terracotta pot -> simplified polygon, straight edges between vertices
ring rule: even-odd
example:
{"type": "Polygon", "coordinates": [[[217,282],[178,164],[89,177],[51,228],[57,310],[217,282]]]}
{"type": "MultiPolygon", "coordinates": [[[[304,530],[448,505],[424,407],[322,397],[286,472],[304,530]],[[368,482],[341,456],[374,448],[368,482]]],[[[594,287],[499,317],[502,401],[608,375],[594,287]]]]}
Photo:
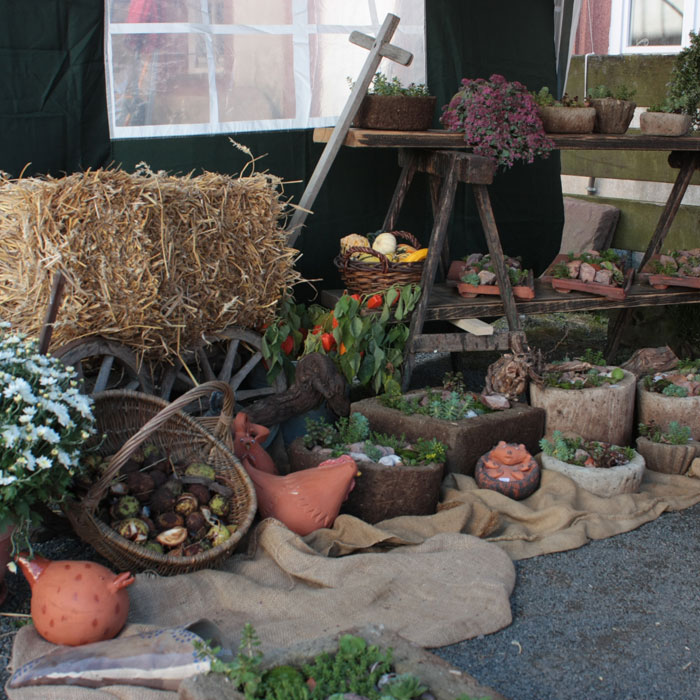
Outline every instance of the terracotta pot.
{"type": "Polygon", "coordinates": [[[578,435],[588,440],[595,440],[620,445],[628,445],[632,442],[635,399],[635,375],[624,370],[624,379],[617,383],[582,389],[563,389],[530,383],[530,405],[543,408],[546,412],[545,427],[545,436],[550,438],[555,430],[559,430],[563,433],[578,435]]]}
{"type": "Polygon", "coordinates": [[[36,555],[30,559],[25,553],[17,556],[17,561],[31,588],[31,614],[37,632],[51,643],[75,646],[110,639],[116,636],[125,624],[129,608],[129,597],[125,588],[135,581],[128,571],[117,575],[105,567],[90,561],[51,561],[36,555]]]}
{"type": "Polygon", "coordinates": [[[645,437],[639,436],[636,441],[637,451],[644,457],[647,469],[661,473],[682,475],[687,472],[695,458],[700,457],[700,442],[692,441],[684,445],[678,445],[654,442],[645,437]]]}
{"type": "Polygon", "coordinates": [[[593,132],[595,122],[596,112],[593,107],[573,107],[553,106],[541,107],[537,107],[546,133],[589,133],[593,132]]]}
{"type": "Polygon", "coordinates": [[[645,469],[645,460],[639,453],[635,452],[635,456],[629,463],[608,468],[583,467],[567,463],[548,455],[542,454],[541,457],[543,469],[550,469],[566,475],[586,490],[601,497],[609,497],[625,493],[637,493],[641,484],[645,469]]]}
{"type": "Polygon", "coordinates": [[[480,458],[477,463],[474,476],[476,482],[479,487],[496,491],[516,500],[524,499],[533,493],[539,485],[541,470],[539,465],[522,444],[506,443],[502,440],[498,445],[480,458]]]}
{"type": "MultiPolygon", "coordinates": [[[[368,461],[359,461],[358,466],[360,474],[355,483],[354,488],[341,508],[341,512],[352,515],[373,524],[383,520],[404,515],[429,515],[435,513],[440,494],[444,465],[435,463],[418,466],[388,466],[368,461]]],[[[315,451],[305,448],[302,438],[297,438],[288,449],[290,467],[294,470],[305,470],[311,468],[326,458],[329,452],[325,450],[315,451]]],[[[298,471],[301,475],[306,472],[298,471]]]]}
{"type": "Polygon", "coordinates": [[[691,127],[692,119],[690,115],[659,112],[647,112],[640,114],[640,126],[641,132],[649,135],[670,136],[681,136],[687,134],[691,127]]]}
{"type": "Polygon", "coordinates": [[[605,98],[595,98],[590,100],[592,106],[596,112],[594,128],[594,132],[601,133],[621,134],[626,132],[633,118],[636,107],[636,103],[629,101],[609,97],[605,98]]]}
{"type": "Polygon", "coordinates": [[[7,569],[7,565],[10,559],[12,544],[11,540],[14,529],[14,525],[8,525],[5,529],[0,532],[0,605],[3,603],[7,595],[7,585],[4,580],[7,569]]]}
{"type": "Polygon", "coordinates": [[[692,439],[700,442],[700,396],[677,397],[667,396],[661,393],[648,391],[644,387],[644,383],[641,379],[637,384],[637,412],[638,422],[648,425],[652,422],[663,431],[667,431],[671,422],[675,421],[682,425],[690,426],[692,439]]]}
{"type": "Polygon", "coordinates": [[[437,100],[436,96],[414,97],[399,95],[367,95],[363,100],[354,119],[353,124],[359,128],[407,131],[423,131],[429,129],[432,124],[437,100]]]}

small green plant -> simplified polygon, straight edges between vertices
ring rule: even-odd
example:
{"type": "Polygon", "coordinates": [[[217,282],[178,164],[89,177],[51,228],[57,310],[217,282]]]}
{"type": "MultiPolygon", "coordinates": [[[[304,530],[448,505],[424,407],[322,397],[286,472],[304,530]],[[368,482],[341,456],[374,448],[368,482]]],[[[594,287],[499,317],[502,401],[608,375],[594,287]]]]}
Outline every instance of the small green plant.
{"type": "Polygon", "coordinates": [[[632,448],[620,446],[598,441],[585,440],[580,437],[565,437],[561,431],[553,431],[551,441],[543,437],[539,442],[540,448],[544,454],[548,455],[572,465],[602,468],[608,468],[628,463],[634,458],[636,453],[632,448]]]}
{"type": "Polygon", "coordinates": [[[661,393],[666,396],[684,398],[688,396],[688,390],[684,387],[677,385],[673,383],[670,383],[662,389],[661,393]]]}
{"type": "MultiPolygon", "coordinates": [[[[368,94],[387,96],[430,97],[430,92],[425,84],[419,84],[412,82],[408,86],[403,86],[399,78],[395,76],[391,78],[378,71],[374,76],[371,84],[368,90],[368,94]]],[[[350,89],[354,88],[355,83],[349,76],[347,79],[350,89]]]]}
{"type": "Polygon", "coordinates": [[[536,105],[544,107],[554,106],[569,107],[586,107],[590,106],[587,99],[580,101],[578,96],[571,96],[565,92],[560,99],[556,99],[551,93],[548,87],[544,86],[539,91],[531,93],[536,105]]]}
{"type": "Polygon", "coordinates": [[[348,417],[340,417],[336,422],[336,426],[338,433],[338,442],[345,445],[361,442],[367,439],[370,434],[370,428],[368,419],[359,412],[354,412],[348,417]]]}
{"type": "Polygon", "coordinates": [[[656,443],[663,443],[675,445],[685,445],[691,440],[691,427],[681,424],[677,421],[670,421],[668,430],[664,431],[658,426],[652,422],[649,424],[639,423],[638,430],[640,435],[656,443]]]}
{"type": "Polygon", "coordinates": [[[605,85],[601,84],[594,87],[589,93],[589,99],[600,99],[611,98],[626,101],[631,101],[634,97],[637,91],[624,84],[622,84],[616,88],[612,89],[605,85]]]}
{"type": "Polygon", "coordinates": [[[667,86],[667,102],[676,107],[673,111],[688,114],[693,117],[693,127],[697,128],[700,124],[700,116],[698,112],[698,106],[700,102],[700,36],[693,31],[689,31],[690,42],[689,46],[681,50],[675,57],[670,80],[667,86]]]}
{"type": "Polygon", "coordinates": [[[590,348],[586,348],[582,354],[578,359],[584,362],[587,362],[593,365],[600,366],[606,365],[606,360],[604,355],[602,351],[598,350],[594,350],[590,348]]]}
{"type": "Polygon", "coordinates": [[[418,677],[409,674],[399,674],[381,687],[382,693],[395,700],[411,700],[420,696],[428,690],[427,686],[423,685],[418,677]]]}

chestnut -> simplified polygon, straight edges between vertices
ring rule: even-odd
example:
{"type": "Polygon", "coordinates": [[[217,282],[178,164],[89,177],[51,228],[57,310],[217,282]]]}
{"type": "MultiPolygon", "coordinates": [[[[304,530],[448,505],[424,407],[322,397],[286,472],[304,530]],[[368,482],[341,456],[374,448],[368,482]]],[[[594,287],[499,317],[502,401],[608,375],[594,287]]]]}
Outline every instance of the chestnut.
{"type": "Polygon", "coordinates": [[[165,547],[172,548],[184,543],[187,537],[187,530],[183,527],[175,527],[160,533],[155,540],[165,547]]]}

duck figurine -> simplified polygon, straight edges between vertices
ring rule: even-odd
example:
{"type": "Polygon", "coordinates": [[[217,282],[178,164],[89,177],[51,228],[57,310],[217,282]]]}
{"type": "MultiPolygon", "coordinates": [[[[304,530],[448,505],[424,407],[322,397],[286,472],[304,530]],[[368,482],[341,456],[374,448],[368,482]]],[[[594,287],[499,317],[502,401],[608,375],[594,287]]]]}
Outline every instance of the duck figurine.
{"type": "Polygon", "coordinates": [[[354,485],[354,480],[358,473],[357,464],[348,454],[337,458],[324,461],[316,467],[281,476],[268,473],[256,468],[246,455],[240,460],[254,484],[256,492],[259,512],[263,518],[271,517],[280,521],[293,532],[302,536],[321,528],[330,527],[338,515],[342,504],[347,498],[354,485]]]}
{"type": "Polygon", "coordinates": [[[88,561],[51,561],[35,554],[32,558],[22,552],[15,558],[31,588],[31,614],[36,630],[44,639],[55,644],[74,646],[110,639],[120,632],[126,621],[129,609],[129,598],[126,588],[134,582],[134,577],[128,572],[116,574],[104,566],[88,561]]]}
{"type": "Polygon", "coordinates": [[[244,412],[239,412],[235,417],[233,426],[234,438],[234,453],[241,461],[245,456],[255,469],[277,476],[278,472],[272,459],[262,446],[263,442],[268,438],[270,431],[267,427],[250,422],[248,415],[244,412]]]}
{"type": "Polygon", "coordinates": [[[494,490],[516,500],[525,498],[535,491],[539,485],[541,471],[539,465],[523,444],[515,444],[501,441],[488,452],[480,457],[475,468],[474,477],[477,484],[480,488],[494,490]]]}

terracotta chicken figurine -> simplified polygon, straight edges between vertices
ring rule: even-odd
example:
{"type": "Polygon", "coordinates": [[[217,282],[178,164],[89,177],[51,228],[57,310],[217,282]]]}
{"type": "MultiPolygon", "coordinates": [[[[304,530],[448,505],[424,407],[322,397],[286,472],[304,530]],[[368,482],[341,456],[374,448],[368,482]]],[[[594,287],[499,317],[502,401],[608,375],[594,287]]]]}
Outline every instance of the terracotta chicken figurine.
{"type": "Polygon", "coordinates": [[[302,536],[320,528],[331,527],[339,512],[341,506],[354,486],[354,480],[358,472],[356,462],[350,457],[346,455],[334,459],[326,460],[317,467],[295,472],[282,476],[268,473],[255,468],[247,456],[243,456],[241,460],[255,486],[260,514],[263,518],[272,517],[282,522],[292,531],[302,536]]]}
{"type": "Polygon", "coordinates": [[[245,457],[253,468],[276,476],[278,472],[272,459],[262,446],[262,444],[270,434],[270,430],[266,427],[251,422],[246,412],[239,412],[234,419],[234,453],[241,461],[245,457]]]}

